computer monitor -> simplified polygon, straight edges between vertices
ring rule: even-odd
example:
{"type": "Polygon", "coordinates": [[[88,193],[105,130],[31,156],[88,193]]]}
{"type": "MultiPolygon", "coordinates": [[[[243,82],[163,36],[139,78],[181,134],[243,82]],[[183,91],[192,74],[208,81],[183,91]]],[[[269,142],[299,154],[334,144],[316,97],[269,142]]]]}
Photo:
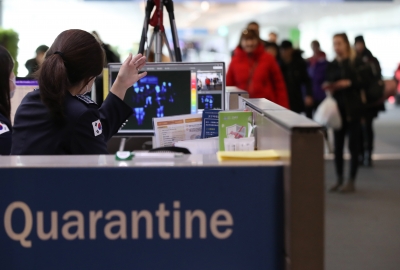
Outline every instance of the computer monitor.
{"type": "MultiPolygon", "coordinates": [[[[124,100],[128,105],[132,107],[132,114],[129,118],[125,126],[119,130],[118,135],[126,135],[153,134],[153,126],[152,119],[157,117],[172,116],[186,114],[195,114],[200,113],[205,109],[224,109],[225,105],[225,64],[222,62],[205,62],[203,63],[147,63],[142,70],[148,72],[147,76],[139,81],[127,90],[124,100]]],[[[121,64],[109,64],[109,82],[110,90],[117,77],[121,64]]]]}
{"type": "Polygon", "coordinates": [[[14,117],[17,110],[23,98],[30,92],[39,87],[37,81],[31,78],[20,77],[16,77],[16,89],[13,98],[11,98],[11,117],[12,125],[14,122],[14,117]]]}

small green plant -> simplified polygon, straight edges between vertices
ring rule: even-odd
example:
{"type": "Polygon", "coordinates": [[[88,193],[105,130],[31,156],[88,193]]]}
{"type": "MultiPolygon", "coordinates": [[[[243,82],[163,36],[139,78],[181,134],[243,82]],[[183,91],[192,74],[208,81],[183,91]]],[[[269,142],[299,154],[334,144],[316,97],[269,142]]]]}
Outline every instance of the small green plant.
{"type": "Polygon", "coordinates": [[[18,50],[18,46],[19,38],[18,33],[11,29],[4,29],[0,28],[0,45],[6,48],[9,52],[13,58],[15,62],[14,68],[14,72],[17,76],[18,64],[17,60],[18,50]]]}

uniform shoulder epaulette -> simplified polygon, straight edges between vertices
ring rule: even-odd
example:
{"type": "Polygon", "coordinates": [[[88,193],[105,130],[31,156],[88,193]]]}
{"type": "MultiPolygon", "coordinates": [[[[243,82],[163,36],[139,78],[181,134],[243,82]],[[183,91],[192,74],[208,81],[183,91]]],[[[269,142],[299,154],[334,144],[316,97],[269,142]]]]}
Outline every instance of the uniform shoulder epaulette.
{"type": "Polygon", "coordinates": [[[79,99],[81,101],[87,104],[98,104],[92,100],[92,99],[85,95],[76,95],[75,97],[79,99]]]}

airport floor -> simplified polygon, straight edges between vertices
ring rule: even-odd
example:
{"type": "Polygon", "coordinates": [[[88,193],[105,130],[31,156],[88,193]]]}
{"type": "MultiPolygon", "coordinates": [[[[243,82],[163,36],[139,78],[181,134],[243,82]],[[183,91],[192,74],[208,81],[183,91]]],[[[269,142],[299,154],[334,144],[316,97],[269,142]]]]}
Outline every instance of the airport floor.
{"type": "MultiPolygon", "coordinates": [[[[325,219],[325,270],[400,270],[400,141],[400,107],[387,106],[387,111],[381,114],[375,123],[376,135],[376,154],[373,168],[361,168],[358,175],[355,194],[326,193],[325,202],[326,206],[325,219]]],[[[326,188],[334,184],[336,179],[333,160],[326,160],[326,188]]]]}

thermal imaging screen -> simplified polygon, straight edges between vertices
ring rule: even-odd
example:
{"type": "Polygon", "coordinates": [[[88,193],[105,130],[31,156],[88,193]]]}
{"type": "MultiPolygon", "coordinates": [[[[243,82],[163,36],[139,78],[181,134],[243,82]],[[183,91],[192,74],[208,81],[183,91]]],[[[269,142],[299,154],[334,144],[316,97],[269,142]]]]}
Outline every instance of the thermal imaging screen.
{"type": "Polygon", "coordinates": [[[128,89],[124,100],[128,105],[132,107],[132,114],[124,128],[127,129],[152,129],[152,118],[186,114],[191,114],[191,94],[188,90],[190,87],[190,71],[185,71],[181,72],[173,71],[153,72],[149,71],[146,77],[145,77],[128,89]]]}
{"type": "MultiPolygon", "coordinates": [[[[147,76],[143,78],[128,89],[124,98],[124,102],[132,108],[132,114],[126,123],[119,132],[119,134],[128,133],[149,133],[153,132],[153,118],[158,118],[166,116],[173,116],[187,114],[196,114],[201,112],[206,109],[224,109],[224,99],[225,87],[224,78],[225,72],[223,63],[148,63],[142,70],[147,72],[147,76]]],[[[111,64],[109,68],[110,82],[110,89],[117,77],[119,69],[121,65],[111,64]]]]}

